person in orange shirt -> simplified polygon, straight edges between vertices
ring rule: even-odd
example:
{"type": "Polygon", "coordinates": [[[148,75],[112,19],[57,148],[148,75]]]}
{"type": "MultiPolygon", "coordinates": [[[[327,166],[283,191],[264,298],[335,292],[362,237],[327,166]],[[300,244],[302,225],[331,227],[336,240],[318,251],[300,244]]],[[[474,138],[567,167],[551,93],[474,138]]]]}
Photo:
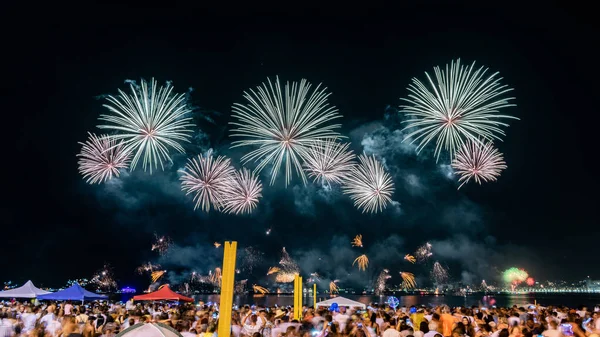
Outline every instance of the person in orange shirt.
{"type": "Polygon", "coordinates": [[[440,317],[440,322],[442,326],[442,333],[444,337],[448,337],[452,336],[452,331],[454,324],[455,320],[453,316],[449,313],[450,309],[446,307],[442,310],[442,314],[440,317]]]}

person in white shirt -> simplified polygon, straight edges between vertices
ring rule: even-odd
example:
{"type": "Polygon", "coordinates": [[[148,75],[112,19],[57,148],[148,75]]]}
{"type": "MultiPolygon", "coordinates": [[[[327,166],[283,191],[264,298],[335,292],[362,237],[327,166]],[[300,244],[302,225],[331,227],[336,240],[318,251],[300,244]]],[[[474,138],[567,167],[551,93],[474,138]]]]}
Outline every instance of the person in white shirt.
{"type": "Polygon", "coordinates": [[[73,306],[69,300],[64,306],[64,315],[71,315],[72,313],[73,306]]]}
{"type": "Polygon", "coordinates": [[[35,324],[37,320],[36,316],[32,311],[30,307],[25,308],[25,313],[22,314],[21,318],[23,322],[23,333],[27,333],[35,328],[35,324]]]}
{"type": "Polygon", "coordinates": [[[438,326],[437,323],[430,321],[428,325],[428,327],[429,331],[425,333],[423,337],[434,337],[434,336],[439,333],[436,331],[438,326]]]}
{"type": "Polygon", "coordinates": [[[552,320],[549,324],[548,330],[543,331],[542,334],[545,337],[562,337],[563,334],[562,333],[558,328],[558,323],[557,325],[556,321],[552,320]]]}
{"type": "Polygon", "coordinates": [[[395,329],[396,323],[395,319],[391,319],[388,328],[383,332],[382,337],[401,337],[400,332],[395,329]]]}
{"type": "Polygon", "coordinates": [[[4,337],[5,336],[13,336],[14,334],[14,328],[12,323],[8,318],[7,314],[3,312],[0,312],[0,336],[4,337]]]}
{"type": "Polygon", "coordinates": [[[344,307],[340,307],[340,312],[336,315],[334,317],[335,322],[337,322],[340,328],[340,331],[344,331],[346,325],[348,320],[349,320],[350,316],[346,314],[346,308],[344,307]]]}

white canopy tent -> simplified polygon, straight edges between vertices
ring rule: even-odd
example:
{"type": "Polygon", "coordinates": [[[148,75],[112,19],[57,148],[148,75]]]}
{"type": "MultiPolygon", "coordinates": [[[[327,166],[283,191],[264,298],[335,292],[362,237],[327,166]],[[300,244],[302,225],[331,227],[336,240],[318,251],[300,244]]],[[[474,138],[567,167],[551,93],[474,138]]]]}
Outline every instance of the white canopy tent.
{"type": "Polygon", "coordinates": [[[51,292],[45,291],[35,287],[33,283],[29,280],[22,286],[17,288],[4,291],[0,291],[0,298],[35,298],[40,295],[52,293],[51,292]]]}
{"type": "Polygon", "coordinates": [[[365,309],[366,308],[366,304],[348,299],[343,297],[338,296],[327,300],[316,303],[317,308],[318,307],[330,307],[333,303],[337,303],[338,307],[342,307],[357,308],[365,309]]]}
{"type": "Polygon", "coordinates": [[[180,333],[168,326],[161,323],[138,323],[126,329],[118,334],[117,337],[183,337],[180,333]]]}

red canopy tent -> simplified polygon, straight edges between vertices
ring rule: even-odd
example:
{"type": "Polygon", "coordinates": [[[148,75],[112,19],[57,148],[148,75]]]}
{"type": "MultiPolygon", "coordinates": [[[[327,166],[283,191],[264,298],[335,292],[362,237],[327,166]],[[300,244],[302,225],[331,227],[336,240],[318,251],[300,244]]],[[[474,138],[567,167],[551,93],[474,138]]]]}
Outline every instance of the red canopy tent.
{"type": "Polygon", "coordinates": [[[193,299],[176,293],[170,289],[168,285],[165,285],[158,290],[154,292],[142,295],[134,296],[133,299],[135,301],[149,301],[168,300],[188,302],[193,302],[193,299]]]}

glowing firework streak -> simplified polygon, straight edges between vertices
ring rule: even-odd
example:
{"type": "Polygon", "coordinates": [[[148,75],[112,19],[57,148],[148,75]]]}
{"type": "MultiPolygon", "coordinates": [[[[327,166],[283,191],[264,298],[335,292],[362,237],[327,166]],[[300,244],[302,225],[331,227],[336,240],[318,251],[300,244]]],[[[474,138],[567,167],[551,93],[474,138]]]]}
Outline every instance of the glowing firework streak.
{"type": "Polygon", "coordinates": [[[433,266],[431,273],[431,276],[436,284],[437,285],[445,283],[448,279],[449,278],[448,271],[437,261],[436,261],[433,266]]]}
{"type": "Polygon", "coordinates": [[[339,292],[339,289],[337,285],[338,280],[334,280],[330,282],[329,286],[329,290],[331,294],[336,293],[334,292],[339,292]]]}
{"type": "Polygon", "coordinates": [[[431,249],[432,249],[432,245],[428,242],[422,246],[418,247],[415,253],[416,258],[419,262],[423,262],[427,260],[433,255],[431,249]]]}
{"type": "Polygon", "coordinates": [[[114,176],[119,177],[120,169],[128,169],[131,155],[131,153],[124,150],[123,141],[117,142],[115,138],[105,135],[99,137],[89,132],[89,137],[87,142],[81,143],[82,147],[81,151],[77,156],[81,158],[78,162],[79,166],[79,170],[86,182],[92,184],[105,182],[114,176]]]}
{"type": "Polygon", "coordinates": [[[160,255],[165,255],[168,251],[172,243],[172,241],[169,237],[165,236],[163,236],[159,237],[157,234],[153,234],[155,235],[155,242],[152,246],[152,251],[158,251],[160,255]]]}
{"type": "Polygon", "coordinates": [[[221,208],[226,190],[233,180],[235,170],[230,165],[230,159],[227,159],[223,156],[218,156],[215,160],[211,150],[204,156],[200,155],[196,158],[188,160],[188,163],[185,167],[180,178],[182,189],[186,194],[194,194],[194,199],[195,203],[194,210],[200,207],[203,211],[210,212],[211,206],[215,209],[221,208]]]}
{"type": "Polygon", "coordinates": [[[375,289],[375,294],[378,295],[383,295],[385,288],[387,279],[392,278],[389,274],[389,270],[388,269],[384,269],[379,275],[376,282],[375,289]]]}
{"type": "Polygon", "coordinates": [[[348,151],[349,143],[340,143],[333,139],[329,139],[311,145],[304,165],[305,170],[308,174],[309,178],[313,178],[315,182],[318,181],[328,184],[334,183],[341,184],[344,178],[350,173],[354,163],[355,156],[352,151],[348,151]]]}
{"type": "Polygon", "coordinates": [[[353,167],[351,174],[347,176],[343,188],[343,194],[349,194],[356,207],[363,212],[374,212],[381,211],[386,208],[387,204],[392,201],[391,196],[394,191],[394,185],[390,175],[385,170],[382,164],[372,156],[363,155],[358,156],[360,164],[353,167]]]}
{"type": "Polygon", "coordinates": [[[341,126],[337,124],[328,124],[333,120],[341,117],[337,112],[336,108],[328,105],[327,100],[329,94],[325,92],[326,88],[320,89],[320,85],[310,93],[311,86],[305,79],[300,82],[287,83],[283,94],[278,77],[273,84],[270,79],[255,91],[245,92],[244,97],[248,100],[248,104],[234,104],[232,117],[237,121],[229,123],[236,127],[232,132],[231,136],[244,138],[233,142],[233,147],[246,146],[259,146],[241,158],[243,164],[252,161],[259,162],[255,170],[259,172],[266,166],[271,164],[271,184],[273,184],[281,167],[285,165],[285,186],[291,181],[293,168],[306,184],[306,178],[302,168],[301,161],[308,156],[310,145],[326,139],[339,136],[334,130],[341,126]]]}
{"type": "Polygon", "coordinates": [[[363,247],[362,239],[362,235],[360,234],[358,235],[356,235],[352,242],[352,246],[355,247],[363,247]]]}
{"type": "Polygon", "coordinates": [[[155,271],[151,273],[151,277],[152,283],[154,283],[158,281],[166,272],[165,270],[160,270],[162,271],[155,271]]]}
{"type": "Polygon", "coordinates": [[[223,211],[227,213],[244,214],[250,214],[256,207],[260,198],[262,197],[262,185],[259,179],[250,171],[244,168],[242,170],[235,173],[233,178],[224,190],[223,197],[223,211]]]}
{"type": "Polygon", "coordinates": [[[186,117],[192,110],[187,107],[184,94],[175,95],[171,93],[173,88],[168,82],[166,87],[158,86],[154,78],[149,85],[142,79],[140,87],[130,82],[131,96],[120,90],[118,97],[108,96],[109,104],[103,105],[113,113],[112,115],[101,115],[99,119],[110,124],[97,126],[101,129],[107,129],[116,131],[115,138],[124,141],[125,151],[135,153],[131,165],[131,170],[135,169],[139,160],[143,157],[143,170],[150,169],[150,173],[160,165],[163,170],[165,161],[172,162],[169,152],[170,147],[181,153],[185,152],[179,141],[188,142],[192,132],[191,117],[186,117]]]}
{"type": "Polygon", "coordinates": [[[269,290],[268,289],[263,287],[259,285],[254,284],[253,287],[253,291],[256,293],[265,294],[269,292],[269,290]]]}
{"type": "Polygon", "coordinates": [[[404,258],[404,260],[408,261],[409,262],[414,264],[415,262],[416,264],[416,258],[413,256],[409,254],[406,254],[404,258]]]}
{"type": "Polygon", "coordinates": [[[213,244],[215,248],[218,248],[222,245],[218,242],[214,242],[213,244]]]}
{"type": "Polygon", "coordinates": [[[359,270],[365,271],[368,266],[369,261],[368,257],[364,254],[355,259],[352,265],[357,264],[359,270]]]}
{"type": "Polygon", "coordinates": [[[529,276],[526,280],[526,284],[529,286],[533,286],[535,283],[535,282],[534,278],[530,277],[529,276]]]}
{"type": "Polygon", "coordinates": [[[496,78],[497,72],[484,79],[487,70],[482,67],[474,71],[475,62],[469,67],[460,65],[460,60],[453,62],[443,71],[438,67],[434,67],[436,82],[426,73],[430,88],[414,77],[408,88],[409,94],[407,99],[401,99],[409,105],[401,105],[402,111],[410,118],[404,122],[408,124],[403,130],[411,129],[405,139],[412,138],[411,143],[418,143],[417,150],[418,154],[430,142],[434,140],[436,144],[435,155],[438,160],[442,149],[448,151],[452,159],[455,153],[465,140],[483,138],[490,140],[495,139],[501,140],[505,133],[501,128],[509,125],[499,120],[506,119],[519,119],[514,117],[497,113],[500,109],[516,105],[508,103],[514,97],[504,98],[499,97],[512,90],[505,85],[499,85],[501,78],[496,78]]]}
{"type": "Polygon", "coordinates": [[[402,287],[406,289],[413,289],[416,287],[416,283],[415,278],[413,273],[405,272],[400,272],[401,277],[403,281],[402,283],[402,287]]]}
{"type": "Polygon", "coordinates": [[[469,140],[460,147],[451,166],[455,169],[455,174],[460,175],[459,182],[462,182],[458,188],[469,182],[471,178],[479,184],[490,181],[496,181],[502,170],[507,168],[506,164],[503,159],[503,155],[495,148],[491,142],[483,144],[478,141],[469,140]]]}
{"type": "Polygon", "coordinates": [[[282,270],[278,267],[270,267],[267,273],[267,275],[269,275],[277,273],[281,271],[282,270]]]}

